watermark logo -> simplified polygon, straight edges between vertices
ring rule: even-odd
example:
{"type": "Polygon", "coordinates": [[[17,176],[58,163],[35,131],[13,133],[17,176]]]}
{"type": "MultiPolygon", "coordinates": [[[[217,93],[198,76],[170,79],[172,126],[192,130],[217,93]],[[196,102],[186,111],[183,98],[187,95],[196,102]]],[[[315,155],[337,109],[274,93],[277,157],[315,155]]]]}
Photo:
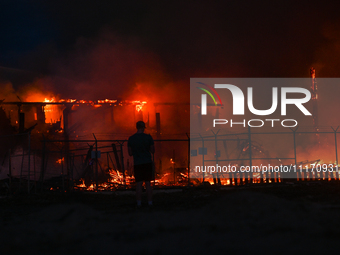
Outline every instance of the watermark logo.
{"type": "MultiPolygon", "coordinates": [[[[295,105],[304,115],[308,116],[313,115],[302,105],[308,102],[311,98],[311,92],[305,88],[293,87],[281,87],[281,115],[284,116],[286,115],[286,109],[288,104],[295,105]],[[302,94],[305,96],[302,98],[286,98],[289,93],[302,94]]],[[[264,116],[269,115],[275,112],[277,108],[278,104],[278,88],[273,86],[272,90],[272,99],[271,97],[272,104],[270,108],[265,110],[259,110],[254,107],[253,102],[253,88],[248,86],[247,91],[247,102],[248,108],[251,113],[255,115],[264,116]]],[[[227,89],[231,92],[233,100],[233,115],[244,115],[245,111],[244,110],[244,95],[241,89],[235,85],[227,84],[215,84],[214,87],[216,88],[227,89]]],[[[201,94],[201,114],[206,116],[207,112],[207,95],[208,93],[212,99],[217,107],[217,102],[211,93],[206,89],[200,87],[196,87],[206,92],[207,94],[201,94]]],[[[199,83],[208,87],[215,92],[219,99],[222,105],[221,99],[215,89],[212,87],[203,83],[199,83]]],[[[266,98],[262,98],[265,100],[266,98]]]]}
{"type": "Polygon", "coordinates": [[[207,93],[207,94],[205,94],[202,94],[201,97],[201,113],[202,115],[206,115],[207,113],[207,95],[208,94],[212,99],[214,102],[215,106],[218,106],[217,102],[213,95],[208,89],[210,89],[215,94],[218,99],[220,103],[220,106],[223,106],[221,99],[219,95],[215,89],[211,86],[207,84],[200,82],[196,82],[199,84],[204,86],[206,88],[199,87],[195,87],[197,88],[207,93]]]}
{"type": "MultiPolygon", "coordinates": [[[[273,86],[267,81],[264,85],[257,82],[254,84],[241,84],[242,89],[238,86],[221,82],[214,82],[213,86],[207,84],[200,81],[195,81],[195,87],[205,93],[199,93],[201,98],[201,109],[200,116],[208,115],[208,107],[223,106],[221,98],[228,107],[222,111],[219,111],[217,116],[223,117],[214,119],[213,118],[212,127],[228,124],[230,127],[237,126],[261,127],[268,123],[273,128],[276,122],[280,122],[282,127],[297,127],[298,121],[294,119],[287,119],[281,120],[278,116],[286,116],[288,106],[295,112],[290,116],[298,116],[297,112],[301,113],[305,116],[312,116],[305,106],[312,98],[310,90],[297,86],[273,86]],[[229,116],[230,112],[234,117],[247,116],[251,116],[247,113],[257,116],[266,116],[267,118],[262,119],[257,118],[248,120],[244,119],[221,119],[225,116],[229,116]],[[261,101],[271,102],[270,107],[266,106],[264,107],[254,106],[254,97],[259,98],[260,94],[261,101]],[[231,95],[230,105],[225,103],[229,101],[227,96],[231,95]],[[208,104],[208,95],[209,95],[213,103],[208,104]],[[261,93],[255,96],[254,92],[261,93]],[[273,118],[268,118],[270,114],[273,118]]],[[[280,83],[277,85],[283,85],[288,83],[280,83]]],[[[194,95],[198,96],[197,89],[194,95]]]]}

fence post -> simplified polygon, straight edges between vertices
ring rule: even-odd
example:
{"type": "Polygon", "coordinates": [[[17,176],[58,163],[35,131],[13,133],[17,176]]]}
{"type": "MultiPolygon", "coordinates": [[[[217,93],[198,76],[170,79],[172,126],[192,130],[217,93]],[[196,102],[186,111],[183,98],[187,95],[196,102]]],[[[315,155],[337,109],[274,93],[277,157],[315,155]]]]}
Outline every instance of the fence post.
{"type": "MultiPolygon", "coordinates": [[[[215,153],[216,163],[216,167],[218,164],[218,160],[217,145],[217,134],[218,134],[220,130],[219,129],[216,133],[212,130],[211,130],[214,135],[215,139],[215,153]]],[[[221,181],[219,175],[218,171],[217,173],[216,171],[217,180],[217,184],[220,185],[221,185],[221,181]]],[[[214,182],[216,185],[216,181],[214,177],[214,182]]]]}
{"type": "Polygon", "coordinates": [[[174,187],[176,183],[176,172],[175,163],[176,165],[175,160],[176,160],[175,157],[175,151],[173,148],[173,154],[172,161],[173,167],[174,181],[174,187]]]}
{"type": "Polygon", "coordinates": [[[61,149],[61,162],[60,160],[61,164],[61,170],[62,182],[62,186],[63,192],[65,192],[65,188],[64,177],[64,172],[63,159],[62,161],[63,157],[63,154],[61,149]]]}
{"type": "Polygon", "coordinates": [[[123,148],[123,143],[125,142],[121,143],[120,143],[121,159],[121,164],[123,176],[124,187],[126,188],[126,181],[125,174],[124,163],[123,148]]]}
{"type": "Polygon", "coordinates": [[[9,163],[8,161],[9,169],[9,194],[11,194],[12,186],[12,179],[11,164],[11,149],[9,149],[9,163]]]}
{"type": "Polygon", "coordinates": [[[188,178],[188,184],[186,185],[190,186],[190,159],[191,155],[190,150],[190,138],[187,132],[186,135],[188,139],[188,176],[187,174],[188,178]]]}
{"type": "Polygon", "coordinates": [[[34,174],[33,173],[34,181],[35,194],[37,193],[37,189],[36,174],[36,151],[34,151],[33,156],[33,162],[34,170],[33,168],[34,174]]]}
{"type": "MultiPolygon", "coordinates": [[[[289,128],[292,130],[293,134],[294,151],[294,159],[295,167],[297,167],[297,160],[296,145],[296,132],[298,128],[298,127],[295,129],[289,128]]],[[[299,181],[299,175],[298,171],[296,172],[297,176],[297,181],[299,181]]]]}
{"type": "Polygon", "coordinates": [[[73,190],[74,188],[74,163],[75,155],[74,153],[70,155],[72,157],[70,169],[71,169],[71,182],[72,186],[70,186],[70,189],[73,190]]]}
{"type": "Polygon", "coordinates": [[[71,185],[73,188],[73,180],[72,176],[73,168],[72,170],[73,165],[72,164],[73,160],[72,157],[72,153],[65,153],[64,158],[65,164],[66,162],[67,174],[67,191],[69,192],[72,190],[71,185]]]}
{"type": "MultiPolygon", "coordinates": [[[[335,130],[332,126],[331,128],[332,128],[334,132],[335,146],[336,161],[335,164],[338,165],[338,159],[337,144],[337,131],[339,127],[338,125],[336,129],[335,130]]],[[[335,176],[335,178],[337,178],[337,174],[340,174],[337,172],[335,176]]]]}
{"type": "Polygon", "coordinates": [[[44,174],[45,163],[46,149],[46,142],[44,134],[42,134],[43,138],[42,154],[41,165],[41,170],[39,180],[41,183],[41,191],[43,190],[43,186],[44,174]]]}
{"type": "Polygon", "coordinates": [[[30,165],[31,149],[31,132],[28,132],[28,195],[30,192],[30,165]]]}
{"type": "Polygon", "coordinates": [[[25,157],[24,152],[24,146],[22,149],[22,157],[21,164],[20,177],[20,181],[19,192],[21,192],[22,184],[23,173],[24,159],[24,155],[25,157]]]}
{"type": "Polygon", "coordinates": [[[202,183],[204,186],[204,178],[205,180],[204,171],[204,162],[205,164],[204,159],[204,139],[201,135],[201,134],[198,135],[201,137],[202,141],[202,174],[203,176],[202,183]]]}
{"type": "Polygon", "coordinates": [[[99,186],[98,181],[98,151],[97,140],[95,135],[93,132],[93,134],[95,141],[95,149],[96,153],[95,157],[96,163],[95,171],[96,185],[96,191],[98,191],[98,184],[99,186]]]}
{"type": "Polygon", "coordinates": [[[107,157],[107,164],[109,170],[110,168],[109,156],[109,152],[106,153],[107,157]]]}
{"type": "MultiPolygon", "coordinates": [[[[252,151],[251,147],[252,149],[251,136],[251,130],[249,125],[248,127],[248,136],[249,152],[249,163],[250,169],[252,169],[252,151]]],[[[249,175],[251,176],[250,181],[250,185],[253,181],[253,175],[252,171],[250,171],[249,175]]]]}
{"type": "MultiPolygon", "coordinates": [[[[155,185],[156,172],[155,161],[155,156],[153,152],[152,155],[152,162],[153,178],[153,188],[155,185]]],[[[129,169],[129,161],[127,161],[127,169],[129,169]]]]}

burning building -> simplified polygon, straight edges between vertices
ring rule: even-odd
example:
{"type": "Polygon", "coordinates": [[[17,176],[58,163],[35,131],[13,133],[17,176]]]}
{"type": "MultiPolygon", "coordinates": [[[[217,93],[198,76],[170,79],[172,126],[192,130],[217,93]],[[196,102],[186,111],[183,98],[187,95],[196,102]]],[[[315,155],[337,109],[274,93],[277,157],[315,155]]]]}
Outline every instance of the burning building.
{"type": "Polygon", "coordinates": [[[177,139],[185,134],[177,132],[181,129],[185,132],[183,127],[187,126],[188,114],[188,104],[164,103],[154,103],[138,100],[114,100],[108,99],[91,101],[87,100],[46,98],[38,97],[31,97],[28,101],[2,102],[3,112],[7,114],[9,122],[22,134],[29,132],[32,140],[30,146],[31,152],[27,153],[27,147],[11,152],[21,157],[18,161],[12,160],[12,175],[25,177],[25,165],[28,157],[35,164],[29,168],[35,169],[36,173],[34,178],[30,176],[31,180],[40,181],[60,176],[69,180],[81,180],[76,187],[88,189],[101,188],[110,189],[133,184],[132,160],[128,156],[125,140],[135,131],[135,123],[142,119],[146,124],[147,130],[156,140],[157,151],[155,158],[157,173],[157,184],[175,183],[183,179],[182,172],[187,172],[187,149],[181,148],[177,139]],[[89,141],[95,137],[95,144],[89,141]],[[45,140],[53,140],[53,143],[45,142],[45,140]],[[161,120],[161,116],[164,117],[164,126],[161,120]],[[101,152],[102,157],[98,156],[97,151],[101,152]],[[163,139],[169,139],[166,143],[163,139]],[[173,142],[168,143],[173,138],[173,142]],[[36,167],[36,163],[41,166],[36,167]]]}
{"type": "Polygon", "coordinates": [[[123,128],[133,125],[137,120],[143,120],[149,122],[143,108],[147,102],[145,101],[120,101],[107,99],[103,100],[90,101],[70,99],[64,101],[63,99],[56,101],[55,98],[49,99],[45,98],[43,101],[21,102],[2,102],[2,105],[10,120],[13,126],[17,126],[18,130],[23,131],[34,123],[38,124],[37,131],[50,130],[69,134],[79,132],[93,132],[97,131],[111,132],[116,128],[123,128]],[[125,118],[122,119],[121,112],[124,112],[125,118]]]}

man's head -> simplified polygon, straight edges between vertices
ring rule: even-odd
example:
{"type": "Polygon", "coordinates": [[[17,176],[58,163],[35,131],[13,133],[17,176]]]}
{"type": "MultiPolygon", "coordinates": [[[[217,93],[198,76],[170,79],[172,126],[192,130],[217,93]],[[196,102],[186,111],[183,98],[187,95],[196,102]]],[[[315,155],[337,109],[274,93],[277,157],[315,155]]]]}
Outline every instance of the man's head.
{"type": "Polygon", "coordinates": [[[138,121],[136,124],[137,131],[138,130],[143,130],[144,132],[145,127],[145,123],[142,121],[138,121]]]}

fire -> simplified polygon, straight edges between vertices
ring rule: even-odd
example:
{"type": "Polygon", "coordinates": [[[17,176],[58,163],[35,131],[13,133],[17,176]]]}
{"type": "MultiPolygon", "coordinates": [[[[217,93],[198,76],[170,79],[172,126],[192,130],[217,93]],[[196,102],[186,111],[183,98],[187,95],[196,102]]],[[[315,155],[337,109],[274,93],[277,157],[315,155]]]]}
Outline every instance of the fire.
{"type": "Polygon", "coordinates": [[[136,109],[139,113],[142,109],[142,105],[136,105],[136,109]]]}
{"type": "MultiPolygon", "coordinates": [[[[47,105],[43,106],[43,110],[45,114],[45,123],[49,123],[51,124],[61,120],[62,116],[61,108],[56,105],[46,104],[47,105]]],[[[55,97],[53,97],[49,99],[47,98],[44,99],[44,102],[49,103],[57,102],[56,101],[55,97]]]]}
{"type": "MultiPolygon", "coordinates": [[[[106,182],[99,183],[97,190],[94,183],[86,185],[84,180],[80,178],[80,184],[76,185],[74,189],[89,190],[87,191],[104,190],[115,190],[119,188],[133,188],[135,184],[135,179],[133,175],[129,175],[126,170],[125,175],[120,171],[112,169],[108,169],[109,177],[106,182]]],[[[186,186],[187,184],[188,175],[185,173],[179,173],[176,183],[172,182],[173,178],[171,173],[168,172],[163,174],[157,174],[154,181],[154,185],[159,186],[186,186]]],[[[220,181],[221,185],[226,186],[239,186],[244,184],[248,178],[248,176],[236,174],[228,177],[220,177],[220,181]]],[[[262,183],[278,183],[282,182],[280,174],[273,173],[275,174],[264,177],[262,183]]],[[[249,177],[252,178],[252,183],[261,183],[259,176],[255,174],[249,177]]],[[[314,180],[318,178],[325,180],[330,180],[330,176],[322,175],[319,176],[315,175],[314,180]]],[[[213,178],[205,178],[205,182],[211,185],[215,185],[213,178]]],[[[195,179],[191,179],[193,185],[200,185],[200,182],[195,181],[195,179]]],[[[314,176],[306,176],[302,178],[311,180],[314,176]]]]}
{"type": "MultiPolygon", "coordinates": [[[[50,105],[46,105],[44,108],[44,110],[45,114],[49,112],[52,112],[53,109],[51,108],[54,106],[50,105]]],[[[55,98],[53,97],[50,99],[45,98],[44,102],[55,102],[55,98]]]]}
{"type": "MultiPolygon", "coordinates": [[[[98,103],[102,103],[100,104],[107,103],[115,103],[118,101],[116,100],[104,99],[106,100],[98,100],[98,103]]],[[[83,101],[85,100],[80,100],[83,101]]]]}
{"type": "Polygon", "coordinates": [[[62,158],[57,160],[56,163],[61,164],[62,164],[63,161],[64,163],[64,157],[62,158]]]}
{"type": "Polygon", "coordinates": [[[50,99],[45,98],[44,102],[55,102],[55,98],[53,97],[50,99]]]}
{"type": "Polygon", "coordinates": [[[83,182],[79,185],[77,186],[81,188],[86,188],[85,182],[84,179],[79,179],[83,182]]]}
{"type": "Polygon", "coordinates": [[[136,107],[136,111],[139,112],[143,110],[143,106],[148,102],[144,101],[134,100],[136,101],[132,101],[133,105],[134,103],[136,107]]]}
{"type": "Polygon", "coordinates": [[[89,105],[95,108],[99,108],[106,104],[111,106],[115,106],[134,105],[137,112],[143,111],[147,101],[136,100],[132,101],[127,100],[119,101],[114,99],[110,99],[88,100],[69,98],[71,99],[58,99],[54,96],[44,94],[40,92],[32,93],[24,99],[27,102],[32,102],[37,103],[37,112],[34,113],[34,120],[52,124],[60,121],[62,123],[63,110],[65,106],[63,103],[68,104],[73,104],[72,107],[77,106],[84,104],[89,105]],[[44,116],[45,118],[44,120],[39,116],[44,116]],[[42,111],[43,115],[40,114],[42,111]],[[41,103],[41,106],[38,104],[41,103]]]}
{"type": "MultiPolygon", "coordinates": [[[[107,181],[98,184],[98,190],[104,191],[105,190],[115,190],[119,188],[123,188],[124,189],[129,188],[133,188],[135,184],[135,179],[133,175],[129,175],[126,170],[124,175],[121,171],[119,171],[111,168],[107,170],[109,175],[107,181]]],[[[169,182],[170,172],[160,175],[157,174],[157,176],[154,181],[154,185],[159,186],[164,186],[169,185],[169,182]]],[[[76,189],[94,191],[96,190],[95,184],[90,184],[87,186],[84,179],[79,179],[80,183],[74,187],[76,189]]],[[[177,184],[171,183],[170,185],[175,186],[183,186],[187,185],[188,175],[184,173],[180,173],[177,184]]]]}
{"type": "Polygon", "coordinates": [[[32,93],[28,96],[25,99],[26,102],[31,102],[42,103],[41,105],[37,105],[37,111],[34,115],[34,119],[35,121],[39,120],[39,116],[44,116],[45,118],[44,119],[40,117],[40,120],[44,122],[45,123],[49,123],[51,124],[61,120],[62,116],[62,112],[61,107],[48,103],[53,103],[57,102],[56,98],[53,96],[48,95],[38,92],[36,93],[32,93]],[[38,112],[44,113],[42,114],[44,115],[39,114],[38,112]]]}

